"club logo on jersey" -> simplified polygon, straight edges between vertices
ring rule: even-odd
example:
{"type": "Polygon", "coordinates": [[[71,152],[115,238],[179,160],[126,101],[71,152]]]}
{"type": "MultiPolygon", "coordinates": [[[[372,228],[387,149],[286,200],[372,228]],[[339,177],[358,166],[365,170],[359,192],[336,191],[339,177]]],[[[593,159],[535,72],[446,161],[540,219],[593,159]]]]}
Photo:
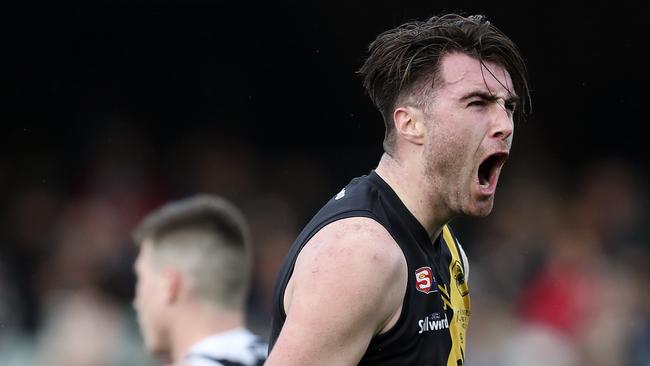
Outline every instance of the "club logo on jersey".
{"type": "Polygon", "coordinates": [[[345,193],[345,188],[344,188],[335,196],[335,200],[338,200],[344,197],[346,192],[345,193]]]}
{"type": "Polygon", "coordinates": [[[469,292],[466,281],[465,280],[465,276],[464,271],[460,262],[460,261],[456,260],[452,268],[452,275],[455,280],[457,288],[462,296],[466,296],[469,292]]]}
{"type": "Polygon", "coordinates": [[[426,294],[437,291],[432,271],[430,267],[421,267],[415,271],[416,285],[417,290],[426,294]]]}

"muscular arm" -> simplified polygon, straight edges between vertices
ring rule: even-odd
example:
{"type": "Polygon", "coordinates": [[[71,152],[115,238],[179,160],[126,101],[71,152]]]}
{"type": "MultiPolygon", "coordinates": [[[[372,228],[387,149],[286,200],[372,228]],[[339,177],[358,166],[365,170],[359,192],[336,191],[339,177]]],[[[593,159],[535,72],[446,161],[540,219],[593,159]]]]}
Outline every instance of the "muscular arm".
{"type": "Polygon", "coordinates": [[[298,257],[292,277],[287,287],[284,300],[287,318],[277,341],[265,365],[270,366],[317,365],[356,365],[363,355],[372,337],[389,329],[396,321],[399,316],[406,287],[406,261],[400,249],[387,231],[374,220],[356,217],[337,221],[320,230],[307,244],[298,257]]]}

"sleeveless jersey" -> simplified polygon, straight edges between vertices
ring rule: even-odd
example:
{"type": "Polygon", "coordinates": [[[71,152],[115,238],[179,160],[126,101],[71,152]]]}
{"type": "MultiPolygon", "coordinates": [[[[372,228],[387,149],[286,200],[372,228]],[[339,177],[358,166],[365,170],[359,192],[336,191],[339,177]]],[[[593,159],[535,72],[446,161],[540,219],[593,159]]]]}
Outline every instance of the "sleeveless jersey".
{"type": "Polygon", "coordinates": [[[432,242],[424,228],[410,212],[387,183],[373,171],[368,175],[353,179],[349,184],[326,204],[305,227],[293,244],[278,276],[273,301],[273,317],[270,341],[270,350],[275,344],[286,318],[283,302],[286,287],[292,274],[297,257],[304,245],[324,226],[341,219],[353,217],[366,217],[375,220],[387,230],[400,247],[405,257],[408,269],[407,285],[400,316],[396,324],[388,331],[373,337],[359,365],[383,365],[398,366],[402,365],[459,366],[464,364],[467,327],[470,315],[470,300],[466,278],[467,264],[462,249],[446,224],[441,235],[432,242]]]}

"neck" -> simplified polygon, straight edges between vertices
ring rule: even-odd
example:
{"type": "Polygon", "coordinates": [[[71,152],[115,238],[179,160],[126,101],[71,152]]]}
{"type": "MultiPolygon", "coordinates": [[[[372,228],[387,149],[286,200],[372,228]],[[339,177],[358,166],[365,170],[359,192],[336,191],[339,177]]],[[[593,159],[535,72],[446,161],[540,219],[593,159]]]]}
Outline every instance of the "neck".
{"type": "Polygon", "coordinates": [[[395,192],[407,208],[426,230],[432,240],[439,236],[443,227],[451,220],[452,216],[448,208],[444,207],[444,202],[438,197],[439,191],[427,178],[422,164],[407,164],[384,153],[375,171],[395,192]]]}
{"type": "Polygon", "coordinates": [[[174,364],[184,364],[183,359],[192,346],[205,338],[215,334],[227,331],[244,326],[244,317],[242,313],[230,310],[220,309],[203,304],[195,304],[192,306],[188,306],[184,311],[180,312],[174,316],[174,322],[175,328],[172,333],[172,347],[171,351],[174,364]]]}

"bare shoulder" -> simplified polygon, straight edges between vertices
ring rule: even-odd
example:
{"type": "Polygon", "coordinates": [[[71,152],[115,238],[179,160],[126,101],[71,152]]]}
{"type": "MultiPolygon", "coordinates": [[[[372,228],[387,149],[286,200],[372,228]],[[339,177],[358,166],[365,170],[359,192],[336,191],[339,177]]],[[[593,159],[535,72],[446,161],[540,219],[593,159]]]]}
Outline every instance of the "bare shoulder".
{"type": "Polygon", "coordinates": [[[385,331],[394,325],[400,314],[407,281],[406,259],[398,245],[386,229],[372,219],[357,217],[337,221],[326,226],[311,238],[298,256],[293,273],[285,291],[284,302],[287,317],[267,364],[287,366],[300,365],[355,365],[361,359],[372,337],[385,331]]]}
{"type": "Polygon", "coordinates": [[[406,260],[400,248],[388,231],[379,223],[371,218],[361,217],[353,217],[340,220],[327,225],[311,238],[298,257],[296,266],[308,265],[312,272],[320,269],[319,263],[330,266],[334,269],[346,269],[341,275],[351,274],[374,267],[377,269],[381,268],[383,273],[405,268],[406,260]]]}
{"type": "Polygon", "coordinates": [[[291,308],[293,293],[296,288],[310,288],[309,293],[317,292],[313,286],[317,284],[319,290],[337,289],[341,301],[358,302],[360,297],[372,301],[383,298],[381,311],[389,318],[400,309],[406,285],[406,260],[402,251],[388,231],[375,220],[363,217],[354,217],[340,220],[326,226],[311,238],[298,256],[293,274],[285,294],[285,307],[287,311],[291,308]],[[349,299],[345,297],[349,294],[349,299]]]}
{"type": "Polygon", "coordinates": [[[307,256],[314,254],[321,255],[334,255],[338,256],[346,253],[373,254],[373,260],[397,261],[403,257],[401,250],[389,232],[379,223],[371,218],[361,217],[353,217],[336,221],[328,225],[323,228],[311,238],[301,253],[307,256]]]}

